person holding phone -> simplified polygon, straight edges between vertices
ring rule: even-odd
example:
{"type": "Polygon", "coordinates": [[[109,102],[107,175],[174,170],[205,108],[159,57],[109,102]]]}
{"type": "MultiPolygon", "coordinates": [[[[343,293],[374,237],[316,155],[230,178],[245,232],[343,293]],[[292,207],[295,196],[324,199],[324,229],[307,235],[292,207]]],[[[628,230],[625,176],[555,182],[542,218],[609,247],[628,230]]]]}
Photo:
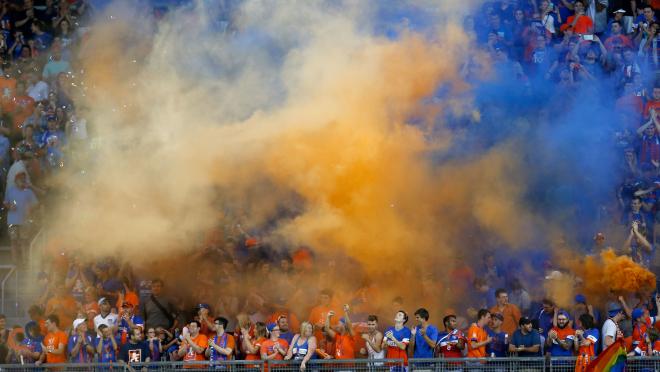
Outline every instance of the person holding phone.
{"type": "Polygon", "coordinates": [[[594,30],[594,23],[592,19],[585,13],[586,8],[583,0],[576,0],[573,5],[574,9],[574,15],[568,17],[567,21],[561,26],[561,30],[565,31],[571,28],[575,34],[593,34],[594,30]]]}

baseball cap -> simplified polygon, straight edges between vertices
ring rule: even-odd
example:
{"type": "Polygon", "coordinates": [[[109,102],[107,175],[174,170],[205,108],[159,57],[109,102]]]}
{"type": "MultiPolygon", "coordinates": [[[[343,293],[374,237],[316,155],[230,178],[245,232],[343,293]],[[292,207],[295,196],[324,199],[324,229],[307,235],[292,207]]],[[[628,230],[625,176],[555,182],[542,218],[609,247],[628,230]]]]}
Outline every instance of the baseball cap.
{"type": "Polygon", "coordinates": [[[587,301],[585,296],[582,294],[577,294],[575,297],[575,303],[587,304],[586,303],[587,301]]]}
{"type": "Polygon", "coordinates": [[[210,308],[211,307],[207,304],[205,303],[201,303],[197,305],[197,309],[201,309],[203,308],[209,310],[210,308]]]}
{"type": "Polygon", "coordinates": [[[641,309],[637,308],[632,311],[632,320],[634,321],[638,319],[639,318],[644,316],[644,311],[641,309]]]}
{"type": "Polygon", "coordinates": [[[268,332],[272,332],[275,327],[276,327],[278,326],[274,323],[269,323],[266,327],[268,331],[268,332]]]}
{"type": "Polygon", "coordinates": [[[627,12],[623,9],[619,9],[615,11],[614,10],[613,14],[620,13],[625,13],[627,12]]]}
{"type": "Polygon", "coordinates": [[[519,321],[519,326],[530,324],[532,323],[530,319],[526,317],[521,317],[519,321]]]}
{"type": "Polygon", "coordinates": [[[78,326],[86,322],[86,319],[75,319],[73,322],[73,329],[76,330],[78,326]]]}
{"type": "Polygon", "coordinates": [[[105,302],[109,302],[108,301],[106,297],[102,297],[98,300],[97,304],[98,302],[98,305],[100,305],[105,302]]]}
{"type": "Polygon", "coordinates": [[[615,302],[610,302],[607,307],[608,315],[610,317],[616,316],[619,313],[623,311],[619,303],[615,302]]]}
{"type": "Polygon", "coordinates": [[[492,317],[501,320],[499,321],[504,321],[504,318],[502,314],[500,313],[494,313],[493,312],[492,317]]]}

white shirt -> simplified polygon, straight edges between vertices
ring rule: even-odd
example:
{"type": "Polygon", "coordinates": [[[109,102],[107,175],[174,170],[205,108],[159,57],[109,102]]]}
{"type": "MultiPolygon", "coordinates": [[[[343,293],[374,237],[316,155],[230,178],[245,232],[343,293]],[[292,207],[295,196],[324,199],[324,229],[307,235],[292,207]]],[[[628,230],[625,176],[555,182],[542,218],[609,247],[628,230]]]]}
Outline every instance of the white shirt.
{"type": "Polygon", "coordinates": [[[118,325],[118,315],[116,314],[110,313],[105,317],[104,317],[100,314],[97,315],[94,319],[94,326],[97,331],[97,335],[101,338],[101,333],[99,332],[98,327],[102,324],[104,324],[109,327],[113,327],[118,325]]]}
{"type": "Polygon", "coordinates": [[[9,169],[7,176],[6,185],[6,190],[8,190],[15,185],[15,180],[16,174],[22,172],[26,173],[26,180],[28,184],[31,184],[29,175],[26,170],[25,163],[21,160],[17,160],[19,161],[14,162],[9,169]]]}
{"type": "Polygon", "coordinates": [[[49,85],[45,82],[40,80],[35,84],[28,87],[27,91],[28,95],[36,101],[40,101],[48,99],[49,89],[49,85]]]}
{"type": "Polygon", "coordinates": [[[607,319],[603,325],[602,332],[602,348],[603,350],[607,348],[606,344],[605,343],[606,337],[609,336],[613,338],[611,339],[616,339],[617,330],[618,328],[615,322],[611,319],[607,319]]]}

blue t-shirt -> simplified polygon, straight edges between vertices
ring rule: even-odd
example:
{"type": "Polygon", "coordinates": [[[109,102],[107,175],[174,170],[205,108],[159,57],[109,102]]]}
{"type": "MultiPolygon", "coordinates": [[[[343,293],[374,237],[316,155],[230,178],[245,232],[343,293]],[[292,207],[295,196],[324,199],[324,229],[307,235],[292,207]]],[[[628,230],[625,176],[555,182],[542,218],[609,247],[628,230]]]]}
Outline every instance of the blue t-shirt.
{"type": "Polygon", "coordinates": [[[99,356],[99,362],[102,363],[112,362],[116,362],[116,350],[114,350],[112,342],[110,339],[103,339],[97,338],[97,345],[102,342],[102,346],[101,353],[99,356]]]}
{"type": "Polygon", "coordinates": [[[22,189],[16,186],[11,186],[7,191],[5,195],[5,203],[14,204],[15,208],[12,210],[10,209],[7,216],[7,221],[8,225],[22,225],[26,223],[27,214],[28,210],[38,202],[34,192],[28,188],[22,189]]]}
{"type": "MultiPolygon", "coordinates": [[[[71,356],[71,363],[88,363],[92,362],[93,353],[90,355],[87,351],[85,346],[82,343],[79,348],[78,352],[75,356],[71,356]]],[[[80,336],[77,333],[69,337],[67,352],[71,353],[71,352],[78,341],[80,336]]],[[[94,344],[91,336],[85,334],[86,341],[92,348],[94,344]]]]}
{"type": "MultiPolygon", "coordinates": [[[[541,345],[541,341],[539,333],[535,330],[533,330],[529,333],[524,336],[520,330],[516,330],[512,337],[511,344],[517,347],[521,346],[526,347],[531,347],[535,345],[541,345]]],[[[518,356],[523,357],[533,357],[540,356],[540,349],[539,352],[533,353],[524,351],[518,353],[518,356]]]]}
{"type": "MultiPolygon", "coordinates": [[[[434,349],[429,346],[424,337],[420,332],[420,326],[416,326],[417,332],[415,336],[415,346],[413,356],[415,358],[433,358],[434,354],[434,349]]],[[[426,334],[430,340],[438,340],[438,329],[432,325],[428,325],[426,329],[426,334]]]]}
{"type": "Polygon", "coordinates": [[[285,332],[281,333],[279,338],[282,339],[286,340],[288,345],[290,345],[294,336],[294,334],[289,331],[287,332],[285,332]]]}
{"type": "Polygon", "coordinates": [[[501,332],[497,333],[489,328],[487,326],[485,329],[487,333],[493,340],[486,348],[487,356],[494,354],[496,358],[497,357],[506,357],[508,349],[508,336],[505,332],[501,332]]]}
{"type": "Polygon", "coordinates": [[[538,319],[539,323],[540,332],[547,340],[547,335],[550,329],[552,329],[553,325],[553,320],[554,314],[552,313],[548,313],[541,309],[536,318],[538,319]]]}

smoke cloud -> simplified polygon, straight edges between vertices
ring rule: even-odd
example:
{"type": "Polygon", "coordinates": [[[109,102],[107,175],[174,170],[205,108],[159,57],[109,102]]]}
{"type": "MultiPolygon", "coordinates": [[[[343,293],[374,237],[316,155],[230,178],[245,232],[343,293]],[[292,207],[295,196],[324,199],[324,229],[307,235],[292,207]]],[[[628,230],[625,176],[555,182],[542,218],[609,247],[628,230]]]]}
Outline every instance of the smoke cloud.
{"type": "MultiPolygon", "coordinates": [[[[92,126],[93,142],[61,180],[67,195],[50,218],[54,230],[69,248],[100,256],[112,255],[137,264],[163,256],[177,262],[199,247],[198,237],[221,224],[241,224],[274,250],[291,250],[302,245],[312,248],[319,261],[345,256],[372,280],[391,285],[391,295],[405,293],[421,304],[427,287],[411,285],[430,275],[437,282],[447,282],[446,272],[467,262],[478,262],[484,250],[498,248],[498,259],[515,252],[532,255],[532,248],[543,247],[566,220],[555,189],[560,179],[575,170],[575,152],[547,137],[551,130],[562,138],[585,139],[587,129],[576,131],[553,123],[589,115],[582,110],[569,110],[535,126],[528,118],[540,102],[500,80],[462,28],[463,14],[473,6],[462,1],[416,2],[410,8],[425,9],[421,30],[403,21],[383,29],[387,1],[377,7],[371,2],[276,2],[246,1],[235,9],[233,22],[225,22],[219,7],[203,2],[170,13],[158,23],[132,3],[116,3],[105,9],[80,49],[80,71],[85,87],[74,99],[92,126]],[[472,60],[483,80],[466,79],[463,71],[465,61],[472,60]],[[559,149],[566,156],[550,167],[551,155],[559,149]],[[492,86],[504,93],[492,96],[492,86]]],[[[578,187],[577,174],[567,180],[568,187],[578,187]]]]}

